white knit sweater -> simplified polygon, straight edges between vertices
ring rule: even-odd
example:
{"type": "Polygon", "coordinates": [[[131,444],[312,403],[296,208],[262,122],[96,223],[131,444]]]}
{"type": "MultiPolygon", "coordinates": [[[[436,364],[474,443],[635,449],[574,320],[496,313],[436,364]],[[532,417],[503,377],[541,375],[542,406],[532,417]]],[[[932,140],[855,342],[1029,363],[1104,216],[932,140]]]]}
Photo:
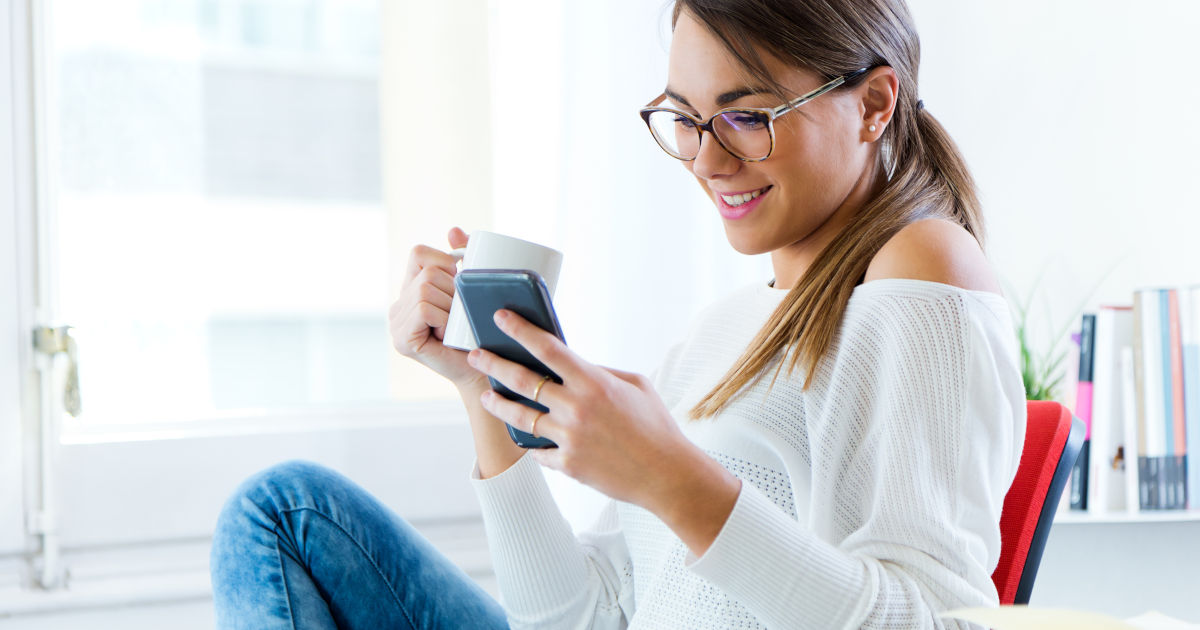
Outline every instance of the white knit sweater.
{"type": "Polygon", "coordinates": [[[1000,555],[999,519],[1004,496],[1017,468],[1025,432],[1025,398],[1007,303],[999,296],[926,281],[891,279],[863,283],[852,294],[836,341],[818,366],[811,388],[803,392],[803,369],[788,378],[786,366],[769,394],[765,377],[713,419],[688,421],[687,411],[719,381],[787,292],[760,285],[749,287],[704,310],[683,343],[672,349],[653,382],[686,435],[744,482],[734,509],[707,553],[698,559],[657,517],[638,507],[612,500],[593,529],[576,537],[558,509],[535,462],[526,456],[500,475],[482,481],[473,473],[503,602],[513,628],[679,629],[718,628],[941,628],[938,612],[961,606],[996,605],[997,597],[990,575],[1000,555]]]}

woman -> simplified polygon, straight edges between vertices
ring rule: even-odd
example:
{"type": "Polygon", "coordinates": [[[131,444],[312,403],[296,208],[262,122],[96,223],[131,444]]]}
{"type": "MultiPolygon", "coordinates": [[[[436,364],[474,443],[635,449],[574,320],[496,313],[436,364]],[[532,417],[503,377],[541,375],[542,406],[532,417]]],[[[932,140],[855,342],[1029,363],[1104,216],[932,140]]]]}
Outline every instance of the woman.
{"type": "MultiPolygon", "coordinates": [[[[453,290],[454,260],[446,253],[419,246],[412,254],[407,283],[390,316],[396,348],[456,383],[468,410],[478,458],[475,478],[504,607],[491,600],[394,515],[337,474],[307,464],[284,464],[247,481],[222,514],[212,556],[218,619],[226,627],[603,628],[733,628],[940,627],[946,608],[997,604],[990,576],[999,556],[999,515],[1024,440],[1024,398],[1007,308],[981,249],[982,225],[972,180],[953,143],[917,97],[918,40],[903,0],[676,0],[667,90],[642,112],[658,144],[687,168],[714,201],[734,249],[746,254],[770,253],[775,275],[708,308],[653,379],[588,364],[548,334],[511,313],[498,313],[499,326],[564,378],[561,386],[480,349],[466,355],[440,345],[453,290]],[[538,465],[562,471],[613,498],[594,528],[576,539],[548,493],[538,465]],[[554,440],[560,448],[525,452],[512,444],[501,421],[554,440]],[[544,415],[490,393],[488,374],[551,409],[544,415]]],[[[455,228],[449,245],[464,246],[467,236],[455,228]]]]}

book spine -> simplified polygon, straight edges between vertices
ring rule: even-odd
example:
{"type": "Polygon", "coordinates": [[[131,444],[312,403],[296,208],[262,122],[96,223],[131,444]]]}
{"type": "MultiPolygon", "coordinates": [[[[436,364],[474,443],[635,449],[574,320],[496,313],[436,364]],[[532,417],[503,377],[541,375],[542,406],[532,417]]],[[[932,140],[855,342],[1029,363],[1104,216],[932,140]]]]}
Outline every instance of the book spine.
{"type": "Polygon", "coordinates": [[[1200,468],[1196,458],[1200,456],[1200,287],[1192,287],[1182,291],[1181,312],[1181,326],[1183,350],[1183,362],[1185,415],[1187,487],[1188,505],[1189,509],[1200,508],[1200,478],[1200,468]]]}
{"type": "Polygon", "coordinates": [[[1138,457],[1139,500],[1139,510],[1143,510],[1152,509],[1151,501],[1149,477],[1150,457],[1142,455],[1138,457]]]}
{"type": "Polygon", "coordinates": [[[1148,458],[1148,484],[1150,491],[1150,503],[1148,507],[1151,509],[1160,509],[1163,501],[1162,486],[1160,482],[1160,469],[1163,458],[1159,456],[1152,456],[1148,458]]]}
{"type": "Polygon", "coordinates": [[[1136,393],[1138,400],[1138,425],[1140,505],[1142,509],[1156,509],[1159,503],[1160,489],[1157,485],[1158,480],[1159,458],[1164,454],[1163,443],[1162,349],[1159,298],[1158,291],[1152,288],[1136,291],[1134,312],[1135,326],[1134,344],[1136,393]]]}
{"type": "Polygon", "coordinates": [[[1120,496],[1115,497],[1111,494],[1110,483],[1113,479],[1115,450],[1120,441],[1114,430],[1113,424],[1120,411],[1119,390],[1116,386],[1117,354],[1115,346],[1118,342],[1119,332],[1117,328],[1119,311],[1116,307],[1102,306],[1096,313],[1093,327],[1091,431],[1089,453],[1087,511],[1094,513],[1103,513],[1115,508],[1115,503],[1120,503],[1120,496]]]}
{"type": "Polygon", "coordinates": [[[1136,512],[1140,509],[1139,479],[1139,452],[1137,420],[1136,378],[1134,372],[1134,352],[1131,346],[1121,348],[1121,374],[1123,411],[1122,415],[1124,440],[1123,451],[1125,507],[1129,512],[1136,512]]]}
{"type": "Polygon", "coordinates": [[[1136,416],[1134,420],[1137,439],[1137,448],[1132,454],[1138,481],[1138,509],[1145,509],[1148,505],[1148,493],[1146,484],[1147,444],[1147,432],[1146,419],[1147,405],[1145,390],[1144,360],[1145,356],[1143,328],[1143,320],[1145,316],[1144,296],[1142,292],[1135,292],[1133,321],[1134,333],[1131,353],[1133,362],[1135,405],[1136,416]]]}
{"type": "Polygon", "coordinates": [[[1173,406],[1174,400],[1172,383],[1171,354],[1172,347],[1171,340],[1169,297],[1169,290],[1162,289],[1157,292],[1159,297],[1158,314],[1159,327],[1157,331],[1160,345],[1159,366],[1161,379],[1159,382],[1163,408],[1163,414],[1157,419],[1162,425],[1164,440],[1164,449],[1160,456],[1165,456],[1174,452],[1174,411],[1173,406]]]}
{"type": "Polygon", "coordinates": [[[1171,413],[1168,417],[1167,430],[1171,433],[1173,448],[1168,450],[1167,456],[1171,458],[1171,474],[1170,479],[1172,500],[1170,505],[1172,509],[1181,509],[1186,507],[1186,478],[1184,473],[1186,450],[1183,351],[1180,311],[1179,292],[1176,288],[1163,291],[1167,295],[1168,325],[1167,338],[1169,342],[1169,364],[1170,371],[1165,373],[1170,383],[1171,399],[1171,413]]]}
{"type": "Polygon", "coordinates": [[[1124,384],[1123,353],[1131,347],[1133,334],[1132,307],[1121,305],[1104,305],[1097,311],[1094,329],[1092,429],[1090,455],[1088,511],[1096,513],[1128,510],[1132,504],[1128,499],[1126,488],[1126,477],[1136,477],[1133,467],[1124,465],[1126,452],[1133,452],[1126,448],[1126,417],[1126,396],[1124,384]]]}
{"type": "Polygon", "coordinates": [[[1152,289],[1146,291],[1146,315],[1143,322],[1146,339],[1145,344],[1145,380],[1147,407],[1146,419],[1147,431],[1147,453],[1151,463],[1150,476],[1147,482],[1150,486],[1151,508],[1158,509],[1162,507],[1163,489],[1161,485],[1161,464],[1166,451],[1164,425],[1165,412],[1163,378],[1161,303],[1159,291],[1152,289]]]}
{"type": "Polygon", "coordinates": [[[1084,441],[1079,455],[1072,470],[1071,483],[1071,510],[1087,510],[1090,443],[1092,424],[1092,376],[1095,335],[1095,314],[1084,314],[1082,319],[1081,336],[1081,345],[1075,415],[1083,421],[1086,428],[1084,441]]]}

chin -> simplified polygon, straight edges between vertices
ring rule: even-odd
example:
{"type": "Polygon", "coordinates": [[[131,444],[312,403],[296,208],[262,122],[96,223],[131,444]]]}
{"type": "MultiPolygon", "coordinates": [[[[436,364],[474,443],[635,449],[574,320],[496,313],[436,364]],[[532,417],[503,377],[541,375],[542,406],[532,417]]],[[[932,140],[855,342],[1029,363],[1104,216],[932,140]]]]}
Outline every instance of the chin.
{"type": "Polygon", "coordinates": [[[749,256],[764,254],[773,251],[773,245],[760,238],[756,238],[757,234],[751,233],[745,233],[739,234],[737,230],[733,229],[727,224],[725,230],[728,241],[735,251],[741,254],[749,256]]]}

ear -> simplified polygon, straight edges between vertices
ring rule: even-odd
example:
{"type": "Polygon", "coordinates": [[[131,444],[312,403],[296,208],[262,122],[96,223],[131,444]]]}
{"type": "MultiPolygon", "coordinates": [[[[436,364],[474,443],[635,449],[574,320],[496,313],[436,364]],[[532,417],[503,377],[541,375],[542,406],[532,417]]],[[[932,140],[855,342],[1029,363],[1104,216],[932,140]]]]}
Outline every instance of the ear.
{"type": "Polygon", "coordinates": [[[883,136],[886,127],[892,119],[897,102],[899,86],[898,78],[893,68],[889,66],[880,66],[870,71],[857,91],[861,99],[859,107],[862,118],[862,141],[873,142],[883,136]],[[870,131],[873,125],[875,131],[870,131]]]}

